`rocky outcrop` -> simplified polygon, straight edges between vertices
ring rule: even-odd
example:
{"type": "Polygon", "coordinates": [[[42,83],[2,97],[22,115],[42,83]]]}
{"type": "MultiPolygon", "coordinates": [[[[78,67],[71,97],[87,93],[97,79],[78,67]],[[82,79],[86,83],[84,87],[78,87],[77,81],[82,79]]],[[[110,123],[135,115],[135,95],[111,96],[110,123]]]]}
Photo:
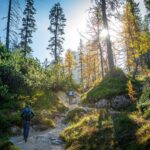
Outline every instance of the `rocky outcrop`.
{"type": "Polygon", "coordinates": [[[96,103],[95,104],[96,107],[99,108],[111,108],[111,107],[115,109],[120,109],[128,107],[131,103],[131,100],[127,98],[125,97],[127,96],[121,95],[119,96],[117,96],[113,98],[108,100],[109,99],[102,99],[100,100],[96,103]]]}
{"type": "Polygon", "coordinates": [[[127,107],[131,104],[131,100],[127,98],[123,95],[121,96],[116,96],[112,101],[112,107],[116,109],[126,108],[127,107]]]}

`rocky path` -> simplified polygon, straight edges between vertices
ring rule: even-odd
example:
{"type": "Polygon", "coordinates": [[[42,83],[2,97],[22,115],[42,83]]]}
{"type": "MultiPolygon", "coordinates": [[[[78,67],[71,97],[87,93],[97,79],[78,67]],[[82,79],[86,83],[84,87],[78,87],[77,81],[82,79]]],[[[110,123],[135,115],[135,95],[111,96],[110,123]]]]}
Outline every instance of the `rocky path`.
{"type": "MultiPolygon", "coordinates": [[[[64,115],[59,117],[57,121],[56,126],[54,129],[52,129],[45,131],[42,132],[36,131],[35,130],[31,128],[29,138],[27,143],[25,143],[22,136],[11,137],[10,140],[13,143],[17,146],[22,150],[62,150],[66,149],[64,147],[65,143],[60,139],[59,135],[61,131],[63,131],[66,126],[63,122],[63,121],[65,114],[64,115]]],[[[78,106],[79,100],[80,102],[80,97],[78,96],[76,96],[76,102],[74,104],[70,105],[66,102],[68,102],[68,99],[65,93],[61,92],[57,94],[59,95],[58,96],[67,106],[68,104],[69,110],[70,110],[78,106]]]]}
{"type": "Polygon", "coordinates": [[[57,127],[48,131],[41,132],[37,132],[32,129],[31,130],[29,138],[27,143],[25,143],[22,136],[14,137],[13,137],[9,140],[12,142],[22,150],[64,150],[64,142],[60,139],[59,134],[66,126],[62,121],[65,118],[61,117],[58,121],[56,126],[57,127]]]}

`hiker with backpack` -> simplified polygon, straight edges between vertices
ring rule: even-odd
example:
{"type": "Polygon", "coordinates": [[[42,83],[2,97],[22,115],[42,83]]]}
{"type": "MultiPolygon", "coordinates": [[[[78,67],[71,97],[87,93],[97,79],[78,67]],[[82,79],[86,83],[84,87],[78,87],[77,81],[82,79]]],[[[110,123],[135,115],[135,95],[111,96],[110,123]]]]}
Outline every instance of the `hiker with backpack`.
{"type": "Polygon", "coordinates": [[[22,110],[21,114],[21,117],[23,121],[23,135],[25,142],[27,142],[28,134],[29,136],[30,122],[31,120],[34,116],[34,114],[29,105],[28,105],[22,110]]]}

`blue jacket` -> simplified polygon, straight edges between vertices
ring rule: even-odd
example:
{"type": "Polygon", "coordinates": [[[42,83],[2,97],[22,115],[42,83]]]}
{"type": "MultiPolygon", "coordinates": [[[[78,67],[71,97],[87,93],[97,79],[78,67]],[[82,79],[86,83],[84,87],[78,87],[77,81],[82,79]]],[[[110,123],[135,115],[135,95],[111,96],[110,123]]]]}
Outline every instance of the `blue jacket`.
{"type": "Polygon", "coordinates": [[[23,109],[21,113],[21,115],[22,119],[25,113],[29,113],[30,114],[30,118],[33,118],[35,116],[32,110],[28,107],[27,107],[23,109]]]}

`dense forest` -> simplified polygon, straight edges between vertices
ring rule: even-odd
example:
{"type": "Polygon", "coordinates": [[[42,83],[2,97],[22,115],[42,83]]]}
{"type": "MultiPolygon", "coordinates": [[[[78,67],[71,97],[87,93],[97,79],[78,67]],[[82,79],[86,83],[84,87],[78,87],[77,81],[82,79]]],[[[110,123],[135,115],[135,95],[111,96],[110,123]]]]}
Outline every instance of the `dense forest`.
{"type": "Polygon", "coordinates": [[[81,32],[77,51],[70,49],[64,49],[63,44],[65,40],[65,28],[67,25],[67,20],[64,9],[61,4],[56,2],[53,7],[49,7],[49,26],[47,30],[50,36],[47,40],[47,47],[51,60],[46,59],[42,62],[33,56],[34,33],[37,31],[36,16],[37,9],[33,0],[26,0],[23,11],[20,0],[7,0],[0,3],[7,3],[7,17],[3,16],[6,21],[5,31],[5,36],[0,32],[0,36],[6,39],[0,41],[0,150],[39,150],[43,149],[60,150],[150,150],[150,49],[150,0],[143,0],[146,13],[141,15],[140,4],[135,0],[92,0],[90,8],[86,12],[88,15],[86,32],[81,32]],[[20,144],[17,139],[23,141],[22,134],[22,120],[20,116],[22,110],[26,105],[30,105],[36,115],[31,122],[31,127],[35,134],[31,134],[27,143],[20,144]],[[74,91],[75,96],[70,98],[67,91],[74,91]],[[46,133],[49,133],[49,138],[46,133]]]}

